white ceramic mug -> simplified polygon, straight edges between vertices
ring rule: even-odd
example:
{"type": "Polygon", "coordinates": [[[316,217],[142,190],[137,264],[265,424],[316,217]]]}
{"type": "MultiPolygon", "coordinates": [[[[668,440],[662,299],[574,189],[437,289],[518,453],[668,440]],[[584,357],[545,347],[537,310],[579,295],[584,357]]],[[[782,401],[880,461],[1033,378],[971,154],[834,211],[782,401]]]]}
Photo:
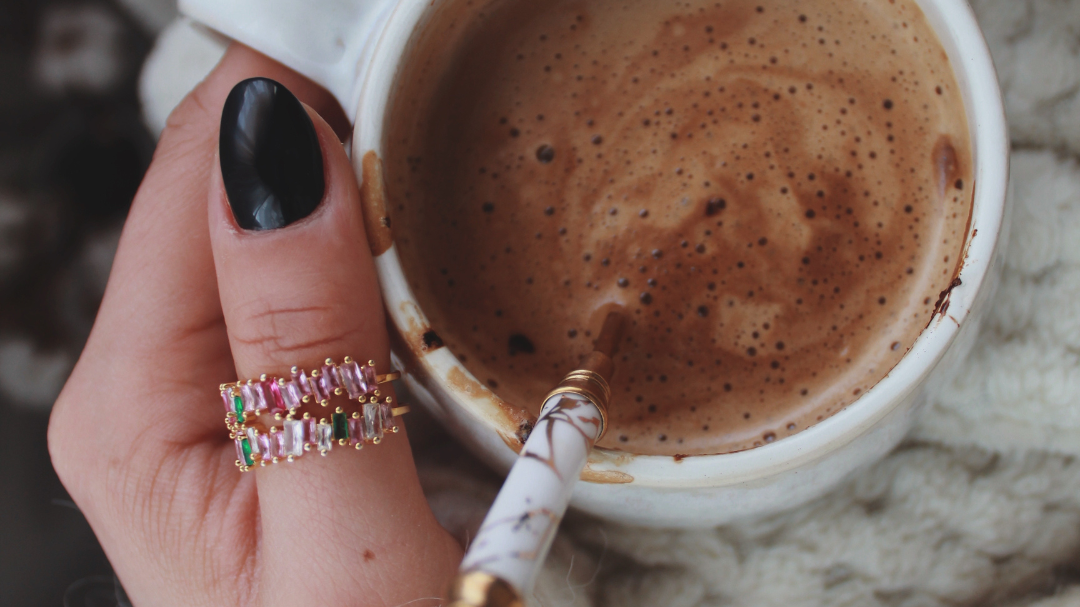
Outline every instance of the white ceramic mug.
{"type": "MultiPolygon", "coordinates": [[[[950,291],[946,313],[936,315],[909,351],[888,375],[849,406],[803,431],[770,444],[742,452],[678,458],[595,449],[571,500],[574,506],[606,519],[648,526],[704,527],[793,507],[821,495],[855,471],[884,457],[908,432],[917,411],[951,375],[972,344],[1001,272],[1000,246],[1007,233],[1008,140],[1002,101],[990,53],[966,0],[917,0],[949,57],[964,99],[972,142],[975,190],[972,217],[960,277],[962,283],[950,291]]],[[[325,0],[315,3],[292,0],[179,0],[183,13],[305,74],[334,93],[353,122],[352,156],[358,177],[365,179],[361,160],[373,150],[377,158],[383,156],[384,124],[391,92],[413,36],[438,15],[438,8],[452,0],[325,0]]],[[[520,448],[523,414],[508,406],[470,374],[446,348],[424,337],[429,324],[407,284],[395,247],[388,240],[376,257],[385,303],[395,336],[394,356],[415,399],[437,415],[465,444],[494,467],[507,471],[520,448]]],[[[381,177],[369,169],[363,189],[381,188],[381,177]]]]}

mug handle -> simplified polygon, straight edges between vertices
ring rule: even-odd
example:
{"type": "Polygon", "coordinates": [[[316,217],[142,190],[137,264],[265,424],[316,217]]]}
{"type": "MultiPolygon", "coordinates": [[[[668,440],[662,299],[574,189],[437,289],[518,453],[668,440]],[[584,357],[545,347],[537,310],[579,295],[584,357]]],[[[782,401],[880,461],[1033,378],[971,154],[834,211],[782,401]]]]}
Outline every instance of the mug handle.
{"type": "Polygon", "coordinates": [[[179,0],[179,11],[189,17],[276,60],[311,79],[325,88],[337,99],[351,121],[355,120],[360,87],[368,68],[368,61],[377,40],[376,33],[389,16],[396,3],[392,0],[322,0],[315,2],[300,0],[179,0]]]}

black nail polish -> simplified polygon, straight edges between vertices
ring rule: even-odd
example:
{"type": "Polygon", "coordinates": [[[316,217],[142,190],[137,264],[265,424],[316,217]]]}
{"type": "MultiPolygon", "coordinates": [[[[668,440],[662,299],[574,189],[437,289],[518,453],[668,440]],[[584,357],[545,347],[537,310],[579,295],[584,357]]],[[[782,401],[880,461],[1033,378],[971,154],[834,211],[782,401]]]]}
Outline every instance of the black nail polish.
{"type": "Polygon", "coordinates": [[[237,224],[245,230],[265,230],[283,227],[307,216],[317,208],[325,191],[322,154],[313,123],[298,99],[281,84],[266,78],[251,78],[238,83],[227,97],[222,114],[219,143],[221,171],[227,196],[237,224]]]}

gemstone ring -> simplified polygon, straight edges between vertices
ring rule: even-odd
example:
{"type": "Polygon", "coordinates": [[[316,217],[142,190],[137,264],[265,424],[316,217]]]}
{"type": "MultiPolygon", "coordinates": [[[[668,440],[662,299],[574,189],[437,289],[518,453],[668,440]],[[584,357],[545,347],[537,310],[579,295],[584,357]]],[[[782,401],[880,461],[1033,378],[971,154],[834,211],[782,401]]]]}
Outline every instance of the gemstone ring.
{"type": "Polygon", "coordinates": [[[330,396],[347,394],[349,398],[359,400],[371,395],[379,395],[377,385],[401,378],[399,371],[377,376],[373,360],[362,366],[346,355],[342,365],[338,365],[328,358],[320,369],[313,370],[310,374],[295,366],[291,369],[290,378],[273,378],[264,374],[258,379],[221,384],[220,391],[227,415],[231,415],[240,420],[251,414],[258,415],[264,413],[281,417],[287,412],[294,413],[304,403],[315,402],[328,407],[330,396]]]}
{"type": "Polygon", "coordinates": [[[264,466],[282,461],[292,461],[310,451],[317,451],[324,456],[335,446],[351,446],[359,451],[365,443],[379,444],[385,432],[396,433],[401,428],[395,418],[409,411],[409,406],[394,405],[392,397],[381,394],[378,385],[400,378],[400,372],[376,375],[374,361],[362,365],[346,356],[340,366],[328,358],[322,367],[307,373],[297,367],[293,367],[288,378],[262,375],[256,380],[239,381],[220,385],[221,396],[226,412],[226,426],[236,447],[236,464],[242,472],[256,465],[264,466]],[[359,403],[359,410],[349,413],[340,405],[328,416],[318,417],[310,412],[299,412],[305,405],[317,403],[326,408],[331,397],[345,395],[359,403]]]}

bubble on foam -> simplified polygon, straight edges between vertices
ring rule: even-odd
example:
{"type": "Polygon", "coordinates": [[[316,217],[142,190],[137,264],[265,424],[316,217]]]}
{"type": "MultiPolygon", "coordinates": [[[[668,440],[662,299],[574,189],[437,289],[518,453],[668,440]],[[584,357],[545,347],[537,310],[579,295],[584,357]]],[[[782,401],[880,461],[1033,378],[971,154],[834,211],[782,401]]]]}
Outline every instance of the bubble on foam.
{"type": "Polygon", "coordinates": [[[536,158],[542,163],[549,163],[553,161],[555,156],[555,151],[553,147],[547,144],[543,144],[536,149],[536,158]]]}

